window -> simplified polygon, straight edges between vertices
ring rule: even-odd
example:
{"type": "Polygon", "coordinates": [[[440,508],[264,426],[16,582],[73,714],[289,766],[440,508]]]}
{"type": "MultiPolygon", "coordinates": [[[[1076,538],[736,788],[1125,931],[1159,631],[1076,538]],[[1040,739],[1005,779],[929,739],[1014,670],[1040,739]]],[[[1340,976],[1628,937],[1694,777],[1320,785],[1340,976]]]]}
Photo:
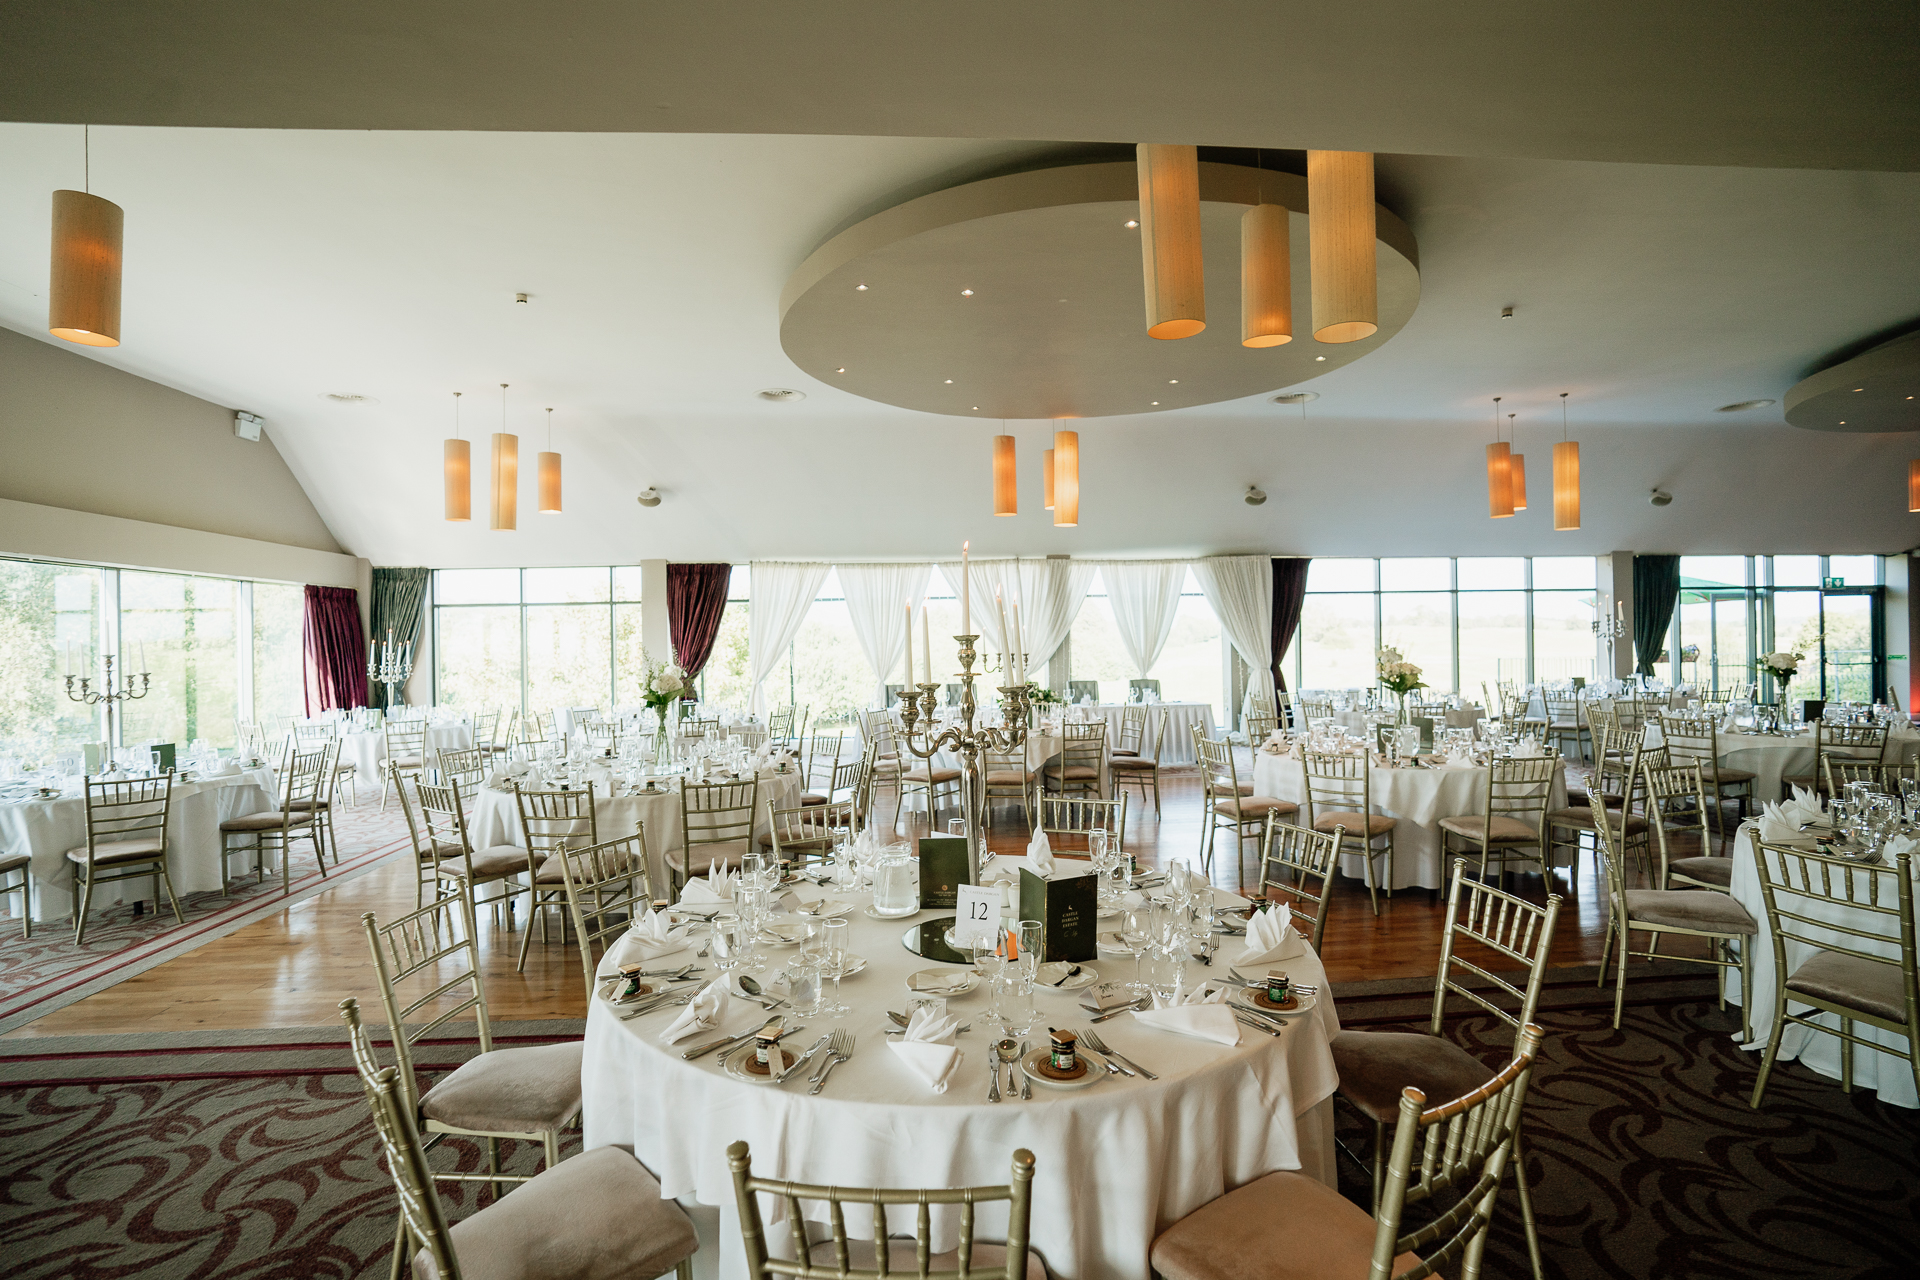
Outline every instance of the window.
{"type": "Polygon", "coordinates": [[[0,559],[0,652],[7,656],[0,668],[0,756],[27,768],[50,762],[52,753],[101,739],[103,723],[99,710],[71,700],[66,693],[65,675],[92,675],[97,689],[100,670],[103,570],[0,559]]]}
{"type": "Polygon", "coordinates": [[[304,716],[303,661],[304,591],[300,585],[256,581],[252,586],[252,658],[253,712],[246,718],[258,723],[270,741],[278,737],[293,718],[304,716]]]}
{"type": "Polygon", "coordinates": [[[582,567],[435,571],[433,585],[435,700],[441,704],[476,712],[496,709],[543,715],[558,707],[596,707],[603,711],[639,702],[638,665],[641,651],[639,606],[641,576],[638,567],[582,567]]]}
{"type": "MultiPolygon", "coordinates": [[[[1222,628],[1190,568],[1186,573],[1168,641],[1146,677],[1159,680],[1162,701],[1210,704],[1218,721],[1227,710],[1224,680],[1228,653],[1222,628]]],[[[1123,646],[1104,579],[1096,577],[1072,626],[1068,646],[1071,681],[1098,681],[1098,700],[1103,703],[1124,703],[1130,697],[1131,681],[1137,673],[1123,646]]],[[[1033,677],[1045,682],[1045,674],[1033,677]]]]}
{"type": "Polygon", "coordinates": [[[237,621],[240,583],[228,579],[123,571],[120,577],[121,654],[136,660],[129,669],[152,673],[148,696],[122,704],[121,740],[125,746],[167,741],[185,746],[201,738],[217,747],[235,746],[239,713],[237,621]]]}
{"type": "MultiPolygon", "coordinates": [[[[748,650],[750,610],[749,590],[750,567],[736,564],[731,571],[727,602],[713,648],[698,681],[701,701],[717,707],[725,707],[744,712],[750,701],[750,668],[748,650]]],[[[659,655],[655,660],[664,660],[668,655],[659,655]]]]}

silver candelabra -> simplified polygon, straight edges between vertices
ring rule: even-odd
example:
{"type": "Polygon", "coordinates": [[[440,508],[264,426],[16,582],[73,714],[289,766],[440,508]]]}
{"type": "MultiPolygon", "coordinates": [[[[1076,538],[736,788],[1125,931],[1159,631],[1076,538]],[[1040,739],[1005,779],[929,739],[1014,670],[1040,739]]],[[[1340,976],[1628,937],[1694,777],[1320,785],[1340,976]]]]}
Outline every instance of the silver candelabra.
{"type": "Polygon", "coordinates": [[[66,692],[70,700],[87,705],[105,704],[107,711],[107,742],[110,750],[118,741],[115,718],[118,706],[122,701],[137,700],[146,696],[150,687],[150,673],[143,672],[138,675],[139,687],[135,688],[135,675],[129,674],[124,677],[124,688],[116,682],[113,672],[115,660],[113,653],[104,655],[104,692],[93,689],[91,677],[68,674],[66,678],[66,692]]]}
{"type": "Polygon", "coordinates": [[[1597,618],[1591,625],[1595,637],[1607,643],[1608,667],[1607,678],[1612,679],[1617,675],[1617,662],[1615,654],[1616,641],[1626,634],[1625,623],[1616,617],[1597,618]]]}
{"type": "Polygon", "coordinates": [[[369,684],[385,684],[387,688],[386,708],[390,711],[398,700],[395,691],[405,685],[413,670],[413,642],[395,646],[393,632],[389,630],[384,642],[376,642],[372,645],[368,667],[369,684]]]}
{"type": "MultiPolygon", "coordinates": [[[[960,762],[962,807],[965,818],[970,883],[978,883],[982,854],[985,791],[984,782],[986,752],[1025,751],[1030,699],[1026,685],[1012,683],[999,689],[1005,708],[1005,722],[1000,728],[975,727],[977,705],[974,690],[977,635],[959,635],[958,640],[962,688],[958,722],[940,730],[935,719],[940,683],[920,683],[901,695],[901,716],[905,744],[915,757],[928,761],[928,778],[932,777],[932,758],[943,749],[952,750],[960,762]],[[916,741],[915,725],[924,718],[925,724],[916,741]]],[[[933,819],[931,782],[929,786],[929,822],[933,819]]],[[[989,674],[984,665],[981,674],[989,674]]]]}

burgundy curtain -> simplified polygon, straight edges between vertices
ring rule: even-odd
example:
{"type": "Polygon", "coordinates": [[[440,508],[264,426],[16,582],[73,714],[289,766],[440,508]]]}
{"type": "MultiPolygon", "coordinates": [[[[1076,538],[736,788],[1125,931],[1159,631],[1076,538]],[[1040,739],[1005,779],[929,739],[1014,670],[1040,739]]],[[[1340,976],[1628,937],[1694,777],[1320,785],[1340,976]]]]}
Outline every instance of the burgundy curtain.
{"type": "Polygon", "coordinates": [[[1310,559],[1306,558],[1273,558],[1273,603],[1271,639],[1274,666],[1272,673],[1277,691],[1287,691],[1283,671],[1283,659],[1297,632],[1300,623],[1310,559]]]}
{"type": "Polygon", "coordinates": [[[724,613],[732,568],[731,564],[668,564],[667,569],[668,609],[671,640],[675,662],[687,672],[689,679],[697,676],[708,662],[724,613]]]}
{"type": "Polygon", "coordinates": [[[354,708],[368,705],[366,670],[367,653],[362,636],[356,590],[350,588],[305,586],[303,641],[305,657],[305,709],[308,716],[333,708],[354,708]]]}

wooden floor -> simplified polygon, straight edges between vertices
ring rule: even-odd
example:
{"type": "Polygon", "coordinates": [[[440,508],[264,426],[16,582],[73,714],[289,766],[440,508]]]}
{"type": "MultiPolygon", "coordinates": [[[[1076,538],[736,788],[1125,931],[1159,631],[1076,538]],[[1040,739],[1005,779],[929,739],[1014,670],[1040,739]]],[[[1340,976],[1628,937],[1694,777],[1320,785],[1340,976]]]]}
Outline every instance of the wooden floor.
{"type": "MultiPolygon", "coordinates": [[[[141,1031],[325,1026],[337,1021],[337,1002],[348,994],[369,1001],[378,990],[360,917],[368,911],[385,920],[413,909],[413,869],[398,857],[359,877],[9,1033],[14,1037],[141,1031]]],[[[1321,953],[1330,981],[1432,976],[1440,952],[1444,900],[1423,890],[1402,890],[1374,917],[1362,882],[1339,879],[1321,953]]],[[[577,953],[569,946],[532,946],[524,973],[514,968],[521,933],[497,927],[483,916],[480,937],[489,1010],[496,1019],[584,1017],[583,983],[577,953]]],[[[1145,865],[1158,866],[1164,858],[1186,857],[1196,866],[1203,827],[1198,777],[1190,773],[1163,775],[1163,816],[1156,820],[1151,809],[1128,821],[1128,845],[1145,865]]],[[[1566,896],[1551,955],[1554,966],[1597,963],[1605,927],[1605,906],[1589,855],[1582,857],[1577,895],[1566,896]]],[[[994,851],[1022,853],[1028,838],[1016,811],[1005,810],[988,838],[994,851]]],[[[1230,844],[1224,844],[1215,868],[1216,884],[1239,888],[1230,844]]],[[[1545,899],[1540,877],[1514,875],[1508,888],[1538,902],[1545,899]]],[[[1247,875],[1255,875],[1250,844],[1247,875]]]]}

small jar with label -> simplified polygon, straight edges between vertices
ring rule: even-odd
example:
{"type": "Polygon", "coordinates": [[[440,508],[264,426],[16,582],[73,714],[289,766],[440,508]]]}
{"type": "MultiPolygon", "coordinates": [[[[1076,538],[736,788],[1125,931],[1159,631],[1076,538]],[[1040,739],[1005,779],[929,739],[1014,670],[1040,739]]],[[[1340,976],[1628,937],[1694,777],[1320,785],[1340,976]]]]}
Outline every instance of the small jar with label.
{"type": "Polygon", "coordinates": [[[1277,971],[1270,971],[1266,980],[1266,994],[1268,1002],[1275,1005],[1285,1004],[1289,997],[1290,989],[1290,981],[1288,973],[1277,971]]]}
{"type": "Polygon", "coordinates": [[[755,1037],[755,1061],[761,1068],[771,1070],[777,1061],[774,1055],[779,1052],[778,1045],[781,1034],[778,1030],[763,1030],[755,1037]]]}
{"type": "Polygon", "coordinates": [[[1077,1034],[1070,1030],[1050,1030],[1050,1067],[1057,1072],[1070,1073],[1077,1068],[1077,1034]]]}

